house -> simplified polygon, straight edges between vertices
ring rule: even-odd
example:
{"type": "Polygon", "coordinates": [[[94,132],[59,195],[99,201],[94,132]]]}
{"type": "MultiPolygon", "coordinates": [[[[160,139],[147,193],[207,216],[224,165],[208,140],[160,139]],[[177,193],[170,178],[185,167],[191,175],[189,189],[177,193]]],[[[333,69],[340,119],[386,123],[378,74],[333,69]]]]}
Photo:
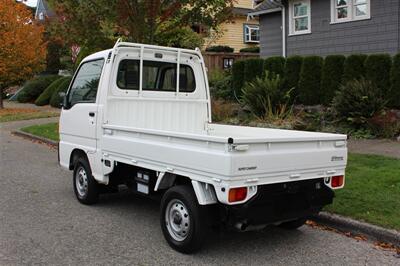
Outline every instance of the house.
{"type": "Polygon", "coordinates": [[[346,54],[363,53],[367,54],[376,53],[385,53],[394,54],[400,51],[400,0],[265,0],[249,13],[250,18],[259,18],[260,24],[260,40],[261,56],[265,57],[281,55],[285,56],[298,55],[319,55],[324,56],[332,54],[346,54]]]}
{"type": "Polygon", "coordinates": [[[221,35],[216,38],[212,37],[206,40],[206,47],[220,45],[229,46],[234,48],[234,52],[239,52],[243,48],[249,47],[258,46],[260,38],[259,31],[259,25],[258,18],[248,19],[247,14],[253,11],[258,1],[250,0],[236,0],[234,4],[233,15],[232,21],[224,23],[220,26],[221,31],[221,35]]]}
{"type": "Polygon", "coordinates": [[[35,19],[41,21],[45,22],[45,19],[55,16],[55,14],[49,7],[47,1],[43,0],[38,0],[37,3],[35,15],[35,19]]]}

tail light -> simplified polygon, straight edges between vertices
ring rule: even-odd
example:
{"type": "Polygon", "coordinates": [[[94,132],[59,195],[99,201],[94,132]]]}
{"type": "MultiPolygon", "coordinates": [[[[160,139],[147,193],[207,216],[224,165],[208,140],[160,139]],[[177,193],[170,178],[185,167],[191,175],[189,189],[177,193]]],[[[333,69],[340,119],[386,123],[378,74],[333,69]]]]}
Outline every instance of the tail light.
{"type": "Polygon", "coordinates": [[[344,176],[342,175],[340,176],[333,176],[331,179],[331,184],[332,188],[337,188],[343,186],[344,182],[344,176]]]}
{"type": "Polygon", "coordinates": [[[237,202],[245,200],[247,196],[247,187],[241,187],[237,188],[231,188],[229,191],[229,202],[237,202]]]}

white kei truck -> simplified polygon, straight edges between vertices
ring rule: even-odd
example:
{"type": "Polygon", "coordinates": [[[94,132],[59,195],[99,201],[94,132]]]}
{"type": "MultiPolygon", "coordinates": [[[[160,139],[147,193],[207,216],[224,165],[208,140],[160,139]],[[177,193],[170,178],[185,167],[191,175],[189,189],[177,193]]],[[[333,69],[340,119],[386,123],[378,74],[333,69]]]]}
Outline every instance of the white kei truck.
{"type": "Polygon", "coordinates": [[[115,192],[122,186],[140,194],[161,199],[160,220],[163,235],[170,246],[179,252],[190,253],[199,250],[210,227],[220,227],[243,230],[249,226],[278,225],[287,229],[295,229],[303,225],[308,217],[319,212],[324,206],[332,203],[334,190],[343,188],[347,156],[347,139],[345,135],[213,124],[211,120],[210,94],[205,64],[200,51],[130,43],[118,41],[112,49],[99,52],[86,57],[79,66],[64,97],[60,121],[59,161],[61,166],[73,171],[73,188],[77,198],[83,204],[96,204],[100,193],[115,192]]]}

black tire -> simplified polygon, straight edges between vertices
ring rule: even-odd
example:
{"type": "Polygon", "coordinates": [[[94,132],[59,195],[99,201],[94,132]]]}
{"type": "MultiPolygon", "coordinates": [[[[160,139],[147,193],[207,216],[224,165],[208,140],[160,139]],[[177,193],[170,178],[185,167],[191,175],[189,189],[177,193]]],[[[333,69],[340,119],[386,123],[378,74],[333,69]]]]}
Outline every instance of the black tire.
{"type": "Polygon", "coordinates": [[[79,157],[75,160],[74,164],[73,179],[73,186],[75,194],[79,202],[86,205],[91,205],[97,203],[99,196],[100,187],[96,180],[93,178],[91,169],[89,163],[86,158],[79,157]],[[80,189],[78,183],[83,186],[83,180],[79,180],[79,175],[82,170],[85,174],[87,179],[84,184],[87,184],[87,189],[84,191],[80,189]]]}
{"type": "Polygon", "coordinates": [[[299,218],[299,219],[282,223],[279,226],[282,228],[290,230],[294,230],[297,229],[305,224],[307,220],[307,218],[299,218]]]}
{"type": "Polygon", "coordinates": [[[204,241],[207,234],[207,222],[208,218],[207,216],[206,207],[199,205],[192,187],[188,186],[176,186],[169,189],[163,196],[161,203],[161,214],[160,218],[161,226],[165,239],[172,248],[179,252],[187,254],[192,253],[200,249],[204,241]],[[170,208],[178,207],[178,204],[181,204],[183,216],[180,216],[177,210],[177,214],[181,218],[180,222],[173,222],[175,227],[183,227],[182,232],[185,233],[185,229],[189,228],[186,233],[186,236],[179,240],[175,238],[180,237],[173,233],[172,225],[169,227],[167,220],[166,212],[171,213],[170,208]],[[181,222],[186,222],[182,219],[187,210],[188,218],[189,223],[185,225],[181,222]],[[169,207],[171,203],[173,207],[169,207]]]}

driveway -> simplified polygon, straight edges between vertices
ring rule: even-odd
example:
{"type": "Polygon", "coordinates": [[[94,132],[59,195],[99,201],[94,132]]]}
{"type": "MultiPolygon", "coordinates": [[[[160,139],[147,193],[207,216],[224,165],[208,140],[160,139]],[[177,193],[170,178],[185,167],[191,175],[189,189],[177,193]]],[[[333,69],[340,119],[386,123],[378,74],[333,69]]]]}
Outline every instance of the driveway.
{"type": "MultiPolygon", "coordinates": [[[[342,235],[305,226],[295,231],[287,231],[273,227],[258,231],[242,233],[211,233],[204,248],[200,253],[192,255],[182,255],[171,249],[164,240],[159,225],[159,202],[145,199],[130,193],[125,193],[103,196],[96,206],[85,206],[78,203],[73,193],[71,173],[60,168],[57,163],[57,152],[44,145],[31,142],[11,135],[9,130],[38,121],[26,121],[0,124],[0,265],[44,264],[49,265],[181,265],[373,265],[400,265],[400,259],[394,257],[394,253],[376,249],[372,243],[352,239],[342,235]]],[[[41,122],[52,122],[55,118],[41,120],[41,122]]]]}

